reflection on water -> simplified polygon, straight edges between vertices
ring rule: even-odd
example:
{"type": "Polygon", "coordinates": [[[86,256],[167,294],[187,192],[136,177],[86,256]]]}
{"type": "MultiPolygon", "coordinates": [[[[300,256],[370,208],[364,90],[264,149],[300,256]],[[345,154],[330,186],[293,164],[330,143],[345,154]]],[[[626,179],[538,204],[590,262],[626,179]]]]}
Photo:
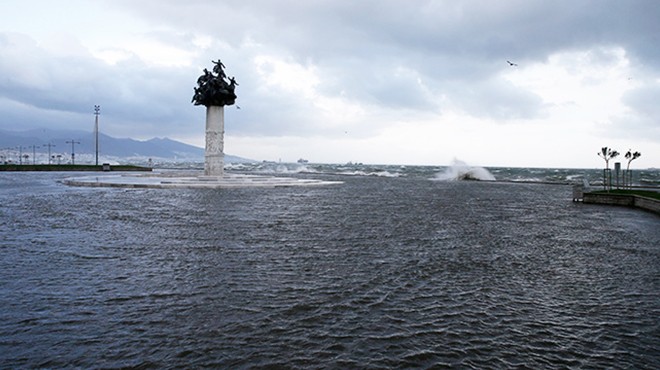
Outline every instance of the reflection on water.
{"type": "Polygon", "coordinates": [[[117,367],[166,368],[212,367],[359,368],[453,366],[463,368],[555,368],[578,367],[615,368],[654,368],[659,362],[660,218],[634,209],[572,204],[570,186],[520,183],[430,181],[437,169],[411,168],[367,168],[364,175],[345,176],[337,169],[288,175],[342,179],[344,185],[314,188],[192,190],[80,188],[61,186],[55,180],[72,174],[17,173],[0,175],[0,348],[0,364],[6,368],[117,367]],[[374,176],[378,169],[400,176],[374,176]]]}

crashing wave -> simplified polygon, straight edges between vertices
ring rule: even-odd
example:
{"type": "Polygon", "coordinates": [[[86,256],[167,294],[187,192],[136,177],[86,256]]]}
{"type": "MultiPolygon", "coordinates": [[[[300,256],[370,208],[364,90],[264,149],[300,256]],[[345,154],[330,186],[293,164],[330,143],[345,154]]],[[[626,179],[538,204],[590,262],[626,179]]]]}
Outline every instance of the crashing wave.
{"type": "Polygon", "coordinates": [[[496,181],[495,177],[486,169],[482,167],[470,166],[460,160],[454,159],[451,166],[447,167],[443,172],[436,174],[434,180],[443,181],[496,181]]]}

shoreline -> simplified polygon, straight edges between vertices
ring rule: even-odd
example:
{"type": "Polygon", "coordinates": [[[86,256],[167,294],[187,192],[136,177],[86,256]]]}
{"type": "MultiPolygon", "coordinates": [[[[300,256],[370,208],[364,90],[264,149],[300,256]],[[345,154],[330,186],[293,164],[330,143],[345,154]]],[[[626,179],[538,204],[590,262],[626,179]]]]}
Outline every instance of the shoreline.
{"type": "Polygon", "coordinates": [[[133,165],[110,165],[106,164],[100,165],[90,165],[84,164],[80,165],[62,164],[38,164],[32,165],[2,164],[0,167],[0,172],[51,172],[103,172],[122,171],[151,172],[153,168],[133,165]]]}

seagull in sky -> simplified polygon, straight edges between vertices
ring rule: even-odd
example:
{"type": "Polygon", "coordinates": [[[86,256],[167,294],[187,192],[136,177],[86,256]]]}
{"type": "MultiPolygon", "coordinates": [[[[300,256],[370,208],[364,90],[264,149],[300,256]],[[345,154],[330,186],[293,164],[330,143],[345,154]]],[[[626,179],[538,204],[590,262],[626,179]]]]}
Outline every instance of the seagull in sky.
{"type": "Polygon", "coordinates": [[[518,66],[518,64],[512,62],[507,60],[507,62],[510,66],[515,67],[513,66],[518,66]]]}
{"type": "Polygon", "coordinates": [[[237,110],[238,109],[241,109],[240,106],[236,105],[237,110]]]}

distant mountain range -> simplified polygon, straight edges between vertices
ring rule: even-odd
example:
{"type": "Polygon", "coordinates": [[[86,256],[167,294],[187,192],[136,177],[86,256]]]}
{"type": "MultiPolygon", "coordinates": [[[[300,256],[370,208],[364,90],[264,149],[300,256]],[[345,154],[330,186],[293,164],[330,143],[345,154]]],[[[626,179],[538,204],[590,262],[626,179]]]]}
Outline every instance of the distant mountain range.
{"type": "MultiPolygon", "coordinates": [[[[18,161],[19,153],[29,155],[28,161],[32,162],[34,152],[38,162],[47,161],[49,149],[47,144],[51,144],[50,151],[51,157],[59,155],[63,164],[70,160],[72,151],[72,140],[76,163],[88,163],[95,161],[96,143],[94,135],[92,132],[42,129],[34,129],[25,131],[16,131],[0,130],[0,154],[9,157],[16,157],[13,161],[18,161]]],[[[115,138],[99,132],[99,161],[124,163],[128,161],[135,163],[146,162],[150,159],[159,162],[204,162],[204,149],[167,138],[154,138],[144,141],[125,138],[115,138]]],[[[253,160],[225,154],[225,163],[239,163],[254,162],[253,160]]]]}

